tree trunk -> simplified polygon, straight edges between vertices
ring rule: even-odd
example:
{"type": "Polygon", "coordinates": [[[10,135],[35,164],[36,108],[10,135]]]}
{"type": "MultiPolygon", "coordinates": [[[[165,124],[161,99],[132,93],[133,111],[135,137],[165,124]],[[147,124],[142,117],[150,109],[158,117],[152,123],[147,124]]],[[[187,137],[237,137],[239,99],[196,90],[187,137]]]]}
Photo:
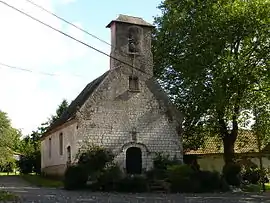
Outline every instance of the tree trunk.
{"type": "Polygon", "coordinates": [[[225,165],[229,164],[230,163],[234,163],[235,159],[234,153],[234,149],[236,138],[236,137],[238,137],[233,134],[227,134],[227,135],[223,137],[224,154],[224,159],[225,165]]]}

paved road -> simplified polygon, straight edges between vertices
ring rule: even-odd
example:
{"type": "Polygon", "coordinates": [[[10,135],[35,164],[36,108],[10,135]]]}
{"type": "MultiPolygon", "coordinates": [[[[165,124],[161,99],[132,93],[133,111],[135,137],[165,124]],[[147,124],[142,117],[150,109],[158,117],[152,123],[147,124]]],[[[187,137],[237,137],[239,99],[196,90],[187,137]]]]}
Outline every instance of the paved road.
{"type": "Polygon", "coordinates": [[[95,193],[87,191],[66,191],[59,189],[52,189],[35,187],[31,186],[17,176],[0,176],[0,190],[5,190],[10,191],[15,193],[21,197],[21,202],[26,203],[34,203],[38,202],[43,203],[78,203],[76,202],[85,203],[270,203],[270,193],[262,195],[258,194],[242,194],[244,193],[234,194],[229,193],[223,194],[200,194],[196,195],[184,194],[171,194],[167,195],[157,194],[128,194],[106,193],[95,193]]]}

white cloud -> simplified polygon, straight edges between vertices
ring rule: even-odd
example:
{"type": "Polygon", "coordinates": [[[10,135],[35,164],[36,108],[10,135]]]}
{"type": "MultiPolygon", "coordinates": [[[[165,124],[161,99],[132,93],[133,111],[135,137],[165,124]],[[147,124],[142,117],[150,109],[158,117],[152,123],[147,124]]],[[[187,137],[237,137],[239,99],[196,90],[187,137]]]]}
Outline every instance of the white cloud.
{"type": "MultiPolygon", "coordinates": [[[[106,70],[108,69],[109,59],[70,39],[38,23],[0,3],[0,24],[1,28],[0,37],[0,62],[10,65],[45,72],[59,73],[61,76],[57,77],[53,77],[10,69],[0,66],[0,92],[1,96],[0,103],[0,110],[7,112],[15,127],[22,129],[24,133],[29,133],[54,112],[57,106],[64,97],[72,101],[86,84],[106,70]],[[72,76],[72,74],[82,75],[82,78],[72,76]]],[[[65,25],[59,20],[24,1],[4,0],[9,4],[51,25],[56,28],[64,31],[80,40],[85,41],[108,52],[108,47],[87,37],[81,32],[69,26],[65,25]]],[[[56,0],[36,0],[38,4],[53,12],[56,4],[56,0]]],[[[57,0],[60,3],[71,3],[71,0],[57,0]]],[[[76,25],[83,26],[83,25],[76,21],[76,25]]]]}

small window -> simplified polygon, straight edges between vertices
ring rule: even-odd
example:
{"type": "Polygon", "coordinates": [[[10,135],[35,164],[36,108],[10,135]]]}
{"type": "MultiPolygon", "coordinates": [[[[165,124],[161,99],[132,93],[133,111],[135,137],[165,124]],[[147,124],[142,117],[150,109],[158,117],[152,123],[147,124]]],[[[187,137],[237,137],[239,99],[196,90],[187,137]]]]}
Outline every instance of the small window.
{"type": "Polygon", "coordinates": [[[134,91],[138,91],[139,89],[139,82],[138,77],[130,76],[129,79],[129,90],[134,91]]]}
{"type": "Polygon", "coordinates": [[[52,146],[51,138],[49,138],[49,158],[51,158],[51,154],[52,146]]]}
{"type": "Polygon", "coordinates": [[[63,155],[63,133],[60,133],[59,136],[59,154],[62,155],[63,155]]]}

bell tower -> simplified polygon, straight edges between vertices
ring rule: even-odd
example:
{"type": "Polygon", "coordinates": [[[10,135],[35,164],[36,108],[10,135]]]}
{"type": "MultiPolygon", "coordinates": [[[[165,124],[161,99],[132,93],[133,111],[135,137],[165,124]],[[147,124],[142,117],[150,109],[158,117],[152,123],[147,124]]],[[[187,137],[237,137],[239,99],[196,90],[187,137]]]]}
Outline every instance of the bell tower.
{"type": "MultiPolygon", "coordinates": [[[[120,15],[117,19],[110,22],[106,27],[111,29],[111,56],[116,58],[126,63],[131,65],[142,72],[152,76],[153,74],[153,58],[151,50],[151,39],[152,29],[155,27],[141,18],[124,15],[120,15]]],[[[116,60],[111,58],[110,65],[110,70],[121,66],[128,68],[133,68],[116,60]]]]}

